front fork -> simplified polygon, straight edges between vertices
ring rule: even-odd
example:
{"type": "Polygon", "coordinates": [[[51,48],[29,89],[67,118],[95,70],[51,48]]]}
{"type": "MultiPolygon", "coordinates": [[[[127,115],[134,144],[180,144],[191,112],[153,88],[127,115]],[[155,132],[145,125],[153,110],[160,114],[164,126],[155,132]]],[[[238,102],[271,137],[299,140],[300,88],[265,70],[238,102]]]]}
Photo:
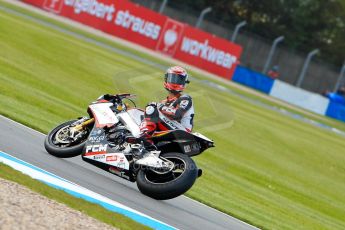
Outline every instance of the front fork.
{"type": "Polygon", "coordinates": [[[81,123],[74,126],[70,127],[69,134],[70,138],[74,139],[75,140],[79,138],[82,134],[84,129],[91,124],[92,124],[96,121],[95,120],[94,118],[82,118],[75,122],[77,123],[81,123]]]}
{"type": "Polygon", "coordinates": [[[85,120],[80,124],[77,125],[73,127],[74,131],[81,131],[83,129],[87,126],[94,123],[95,121],[95,119],[94,118],[90,118],[90,119],[85,120]]]}

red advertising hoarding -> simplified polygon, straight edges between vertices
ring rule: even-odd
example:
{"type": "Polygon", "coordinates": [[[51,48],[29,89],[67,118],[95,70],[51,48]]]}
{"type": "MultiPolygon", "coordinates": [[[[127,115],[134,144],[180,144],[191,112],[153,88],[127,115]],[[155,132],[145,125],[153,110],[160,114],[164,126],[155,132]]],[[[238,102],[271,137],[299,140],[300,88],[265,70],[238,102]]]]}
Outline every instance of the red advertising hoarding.
{"type": "Polygon", "coordinates": [[[178,48],[174,56],[174,58],[187,62],[192,65],[197,66],[210,72],[222,76],[226,78],[231,78],[237,64],[242,51],[241,46],[237,45],[226,40],[222,39],[198,29],[194,28],[190,26],[186,25],[183,36],[181,40],[178,48]]]}
{"type": "Polygon", "coordinates": [[[24,2],[34,5],[48,11],[71,19],[140,45],[172,57],[184,62],[225,78],[230,79],[235,69],[242,51],[242,47],[208,33],[172,19],[131,2],[122,0],[24,0],[24,2]]]}

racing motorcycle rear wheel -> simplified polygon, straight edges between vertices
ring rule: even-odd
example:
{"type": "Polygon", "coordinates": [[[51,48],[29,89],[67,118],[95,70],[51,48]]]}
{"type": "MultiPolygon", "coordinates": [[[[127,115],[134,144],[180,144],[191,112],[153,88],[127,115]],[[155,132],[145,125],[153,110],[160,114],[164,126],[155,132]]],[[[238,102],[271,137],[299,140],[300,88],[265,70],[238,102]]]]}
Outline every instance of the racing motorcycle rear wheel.
{"type": "Polygon", "coordinates": [[[70,126],[77,120],[72,120],[64,123],[58,126],[48,133],[45,140],[44,146],[48,153],[54,156],[61,158],[66,158],[73,157],[77,156],[81,154],[88,136],[90,130],[86,128],[86,129],[80,131],[81,137],[76,140],[71,139],[69,136],[70,126]]]}
{"type": "Polygon", "coordinates": [[[137,177],[137,185],[140,191],[144,194],[150,197],[158,200],[162,200],[171,199],[184,194],[187,190],[191,188],[195,181],[198,176],[198,170],[196,165],[191,158],[184,154],[172,152],[161,155],[161,157],[166,159],[174,163],[174,166],[172,170],[166,173],[157,172],[153,170],[147,169],[142,169],[138,172],[137,177]]]}

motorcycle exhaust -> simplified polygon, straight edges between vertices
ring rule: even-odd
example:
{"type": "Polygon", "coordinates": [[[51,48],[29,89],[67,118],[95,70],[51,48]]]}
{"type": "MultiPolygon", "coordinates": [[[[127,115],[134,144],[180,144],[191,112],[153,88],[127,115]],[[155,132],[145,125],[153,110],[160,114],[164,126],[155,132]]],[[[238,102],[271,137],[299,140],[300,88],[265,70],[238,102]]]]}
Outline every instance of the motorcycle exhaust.
{"type": "Polygon", "coordinates": [[[202,175],[202,169],[198,169],[198,177],[201,177],[202,175]]]}

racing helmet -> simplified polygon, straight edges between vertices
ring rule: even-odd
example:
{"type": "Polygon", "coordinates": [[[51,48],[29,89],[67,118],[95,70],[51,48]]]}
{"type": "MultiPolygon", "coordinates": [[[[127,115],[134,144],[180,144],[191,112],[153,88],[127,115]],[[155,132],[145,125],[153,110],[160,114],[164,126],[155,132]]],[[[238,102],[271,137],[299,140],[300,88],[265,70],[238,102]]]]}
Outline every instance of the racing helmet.
{"type": "Polygon", "coordinates": [[[175,66],[168,68],[165,74],[164,79],[164,88],[173,93],[178,93],[182,92],[185,88],[185,85],[189,83],[187,71],[183,68],[179,66],[175,66]]]}

